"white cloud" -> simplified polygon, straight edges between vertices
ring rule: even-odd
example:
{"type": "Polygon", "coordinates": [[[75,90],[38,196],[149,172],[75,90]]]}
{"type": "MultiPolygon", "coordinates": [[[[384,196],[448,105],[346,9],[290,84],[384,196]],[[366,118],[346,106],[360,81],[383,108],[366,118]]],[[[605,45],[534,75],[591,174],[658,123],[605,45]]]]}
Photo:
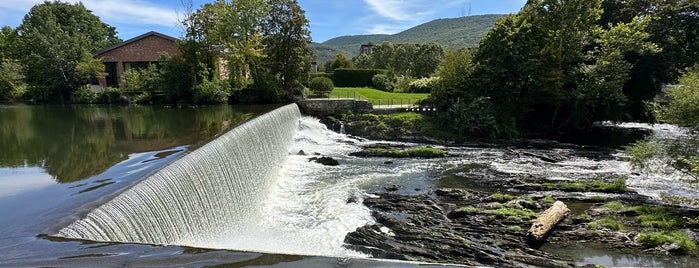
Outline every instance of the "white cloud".
{"type": "Polygon", "coordinates": [[[406,1],[400,0],[364,0],[365,3],[369,5],[371,9],[379,15],[393,20],[404,21],[410,19],[408,5],[406,1]]]}
{"type": "MultiPolygon", "coordinates": [[[[153,25],[171,27],[177,26],[178,17],[177,12],[174,8],[161,6],[144,1],[136,0],[70,0],[66,2],[75,3],[82,2],[85,7],[90,10],[96,15],[99,16],[102,21],[114,26],[114,24],[141,25],[153,25]]],[[[32,6],[45,2],[42,0],[18,0],[10,1],[2,0],[0,3],[0,9],[12,10],[25,13],[29,11],[32,6]]]]}

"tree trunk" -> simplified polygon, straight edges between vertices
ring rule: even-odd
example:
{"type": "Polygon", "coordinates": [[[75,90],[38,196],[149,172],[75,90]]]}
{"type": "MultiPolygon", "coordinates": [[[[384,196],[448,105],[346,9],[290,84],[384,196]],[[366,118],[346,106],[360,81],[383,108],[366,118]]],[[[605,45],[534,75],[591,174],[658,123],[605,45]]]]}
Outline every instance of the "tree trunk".
{"type": "Polygon", "coordinates": [[[528,232],[528,237],[536,241],[542,240],[548,233],[557,223],[568,215],[570,211],[564,203],[560,201],[556,201],[552,206],[541,214],[532,225],[528,232]]]}

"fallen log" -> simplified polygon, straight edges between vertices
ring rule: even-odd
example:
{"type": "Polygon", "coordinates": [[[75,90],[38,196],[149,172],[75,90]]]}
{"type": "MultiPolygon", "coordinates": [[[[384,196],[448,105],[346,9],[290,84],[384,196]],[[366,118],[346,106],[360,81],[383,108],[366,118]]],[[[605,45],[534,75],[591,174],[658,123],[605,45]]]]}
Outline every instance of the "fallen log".
{"type": "Polygon", "coordinates": [[[527,236],[535,241],[539,241],[544,238],[549,231],[561,220],[567,216],[571,212],[564,203],[560,201],[556,201],[553,205],[542,213],[536,220],[532,225],[527,234],[527,236]]]}

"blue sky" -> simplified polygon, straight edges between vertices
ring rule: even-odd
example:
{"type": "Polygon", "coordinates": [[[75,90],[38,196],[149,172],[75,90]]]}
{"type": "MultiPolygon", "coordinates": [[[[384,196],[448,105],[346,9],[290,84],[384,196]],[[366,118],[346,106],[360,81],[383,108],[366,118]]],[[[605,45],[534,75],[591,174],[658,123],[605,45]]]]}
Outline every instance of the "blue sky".
{"type": "MultiPolygon", "coordinates": [[[[453,18],[469,13],[469,5],[471,15],[517,13],[527,0],[298,0],[309,19],[313,42],[322,42],[335,37],[346,35],[374,34],[378,33],[392,34],[438,18],[453,18]]],[[[152,30],[176,37],[182,36],[177,22],[184,10],[182,1],[178,0],[82,0],[81,2],[104,22],[117,28],[120,38],[125,40],[152,30]]],[[[17,27],[33,5],[44,2],[42,0],[0,0],[0,26],[17,27]]],[[[214,0],[192,0],[194,8],[214,0]]],[[[66,2],[78,2],[74,0],[62,0],[66,2]]]]}

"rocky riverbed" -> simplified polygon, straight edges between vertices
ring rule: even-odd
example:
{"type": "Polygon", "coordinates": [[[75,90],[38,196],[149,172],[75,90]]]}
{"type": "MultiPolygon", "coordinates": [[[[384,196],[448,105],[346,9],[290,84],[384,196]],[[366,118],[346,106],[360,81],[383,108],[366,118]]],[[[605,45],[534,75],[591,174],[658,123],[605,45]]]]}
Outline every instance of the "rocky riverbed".
{"type": "MultiPolygon", "coordinates": [[[[386,183],[380,187],[369,187],[368,195],[352,197],[347,202],[361,202],[370,209],[375,221],[348,234],[345,238],[346,247],[375,257],[415,261],[501,267],[569,267],[601,264],[607,266],[691,267],[698,265],[697,250],[699,215],[693,201],[699,196],[693,185],[675,177],[668,177],[662,174],[650,174],[632,167],[620,147],[621,141],[609,145],[579,144],[540,139],[527,139],[500,141],[495,144],[479,142],[455,143],[426,138],[408,138],[404,135],[394,135],[399,142],[374,142],[357,138],[351,147],[360,147],[341,156],[340,164],[361,162],[365,171],[371,171],[370,162],[386,183]],[[572,211],[560,222],[540,241],[533,241],[526,235],[535,219],[556,201],[563,201],[572,211]],[[421,175],[406,176],[400,169],[425,170],[421,175]],[[572,249],[597,255],[588,258],[569,254],[572,249]],[[437,152],[426,156],[410,156],[415,151],[437,152]],[[396,172],[395,178],[382,172],[386,171],[396,172]]],[[[348,133],[353,122],[346,122],[348,133]]]]}

